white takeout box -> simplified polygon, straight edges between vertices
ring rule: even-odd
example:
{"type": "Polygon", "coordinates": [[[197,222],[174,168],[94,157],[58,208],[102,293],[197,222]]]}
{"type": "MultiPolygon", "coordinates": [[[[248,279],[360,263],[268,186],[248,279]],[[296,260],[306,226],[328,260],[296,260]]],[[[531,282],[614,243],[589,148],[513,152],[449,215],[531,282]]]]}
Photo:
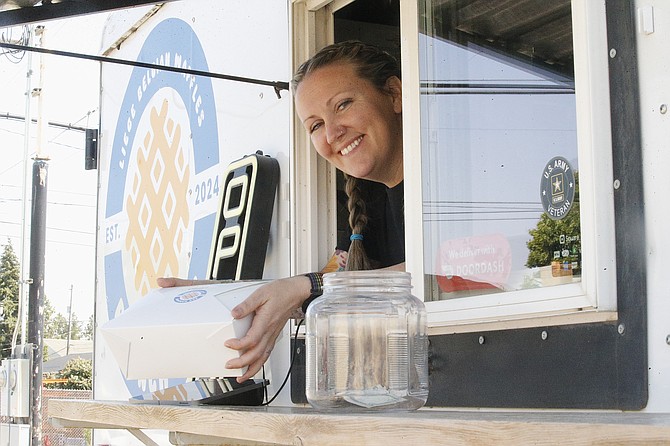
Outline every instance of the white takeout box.
{"type": "Polygon", "coordinates": [[[240,356],[237,351],[223,346],[226,339],[243,337],[251,326],[252,314],[240,320],[234,320],[229,312],[261,285],[264,281],[240,281],[184,287],[163,288],[155,289],[139,300],[118,316],[101,326],[100,330],[122,371],[126,379],[161,378],[189,378],[242,376],[244,369],[225,369],[226,361],[240,356]]]}

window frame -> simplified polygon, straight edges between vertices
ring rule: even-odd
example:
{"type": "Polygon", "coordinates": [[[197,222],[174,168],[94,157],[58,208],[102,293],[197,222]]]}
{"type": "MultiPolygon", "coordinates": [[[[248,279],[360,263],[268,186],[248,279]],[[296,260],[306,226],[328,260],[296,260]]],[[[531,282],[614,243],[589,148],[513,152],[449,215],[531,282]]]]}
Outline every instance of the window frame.
{"type": "MultiPolygon", "coordinates": [[[[291,221],[295,223],[290,228],[292,241],[291,270],[293,274],[322,270],[336,247],[336,214],[333,204],[336,199],[334,168],[318,155],[312,147],[310,138],[296,114],[293,102],[291,100],[293,156],[289,163],[290,171],[291,221]]],[[[333,7],[341,8],[353,0],[309,0],[307,1],[293,1],[291,9],[293,71],[320,48],[333,42],[333,7]]]]}
{"type": "MultiPolygon", "coordinates": [[[[576,94],[577,130],[580,172],[580,193],[582,256],[583,271],[580,283],[504,293],[505,307],[499,305],[503,293],[426,302],[429,314],[429,325],[433,333],[480,330],[483,326],[509,327],[535,325],[553,325],[581,319],[585,322],[613,320],[616,316],[616,276],[612,164],[609,108],[610,110],[605,12],[605,3],[572,0],[572,11],[576,94]]],[[[405,166],[405,178],[421,178],[420,99],[418,2],[413,0],[400,0],[401,11],[403,87],[405,166]]],[[[413,236],[407,238],[407,270],[412,273],[414,292],[421,300],[426,300],[423,244],[414,243],[424,239],[423,222],[423,192],[421,182],[405,182],[406,233],[413,236]]]]}

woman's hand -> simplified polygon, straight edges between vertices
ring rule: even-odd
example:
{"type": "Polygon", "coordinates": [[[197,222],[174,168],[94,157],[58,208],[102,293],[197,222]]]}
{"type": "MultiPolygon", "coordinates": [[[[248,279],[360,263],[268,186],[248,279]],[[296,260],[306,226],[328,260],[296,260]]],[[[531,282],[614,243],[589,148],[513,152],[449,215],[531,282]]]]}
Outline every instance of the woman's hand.
{"type": "Polygon", "coordinates": [[[224,346],[240,351],[240,357],[228,361],[226,368],[234,369],[248,367],[247,371],[236,380],[240,383],[254,376],[268,359],[273,349],[277,338],[293,313],[309,296],[311,285],[310,280],[304,276],[296,276],[288,278],[280,279],[267,283],[256,290],[241,303],[231,310],[231,314],[236,320],[255,312],[252,324],[246,335],[239,339],[234,338],[226,341],[224,346]]]}

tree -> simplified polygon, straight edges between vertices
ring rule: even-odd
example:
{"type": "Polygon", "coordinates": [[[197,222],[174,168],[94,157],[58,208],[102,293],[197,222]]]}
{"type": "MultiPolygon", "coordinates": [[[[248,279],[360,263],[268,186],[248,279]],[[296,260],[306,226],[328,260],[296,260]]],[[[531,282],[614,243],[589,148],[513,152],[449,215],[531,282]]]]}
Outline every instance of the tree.
{"type": "MultiPolygon", "coordinates": [[[[72,313],[71,317],[70,330],[70,340],[79,340],[83,337],[81,336],[82,330],[82,324],[79,320],[75,313],[72,313]]],[[[65,338],[67,339],[68,335],[67,330],[67,325],[66,327],[65,338]]]]}
{"type": "Polygon", "coordinates": [[[88,390],[92,389],[92,361],[81,358],[75,358],[68,361],[64,368],[60,372],[56,373],[56,378],[66,378],[68,382],[62,383],[57,383],[49,384],[48,387],[53,388],[67,389],[84,390],[88,390]]]}
{"type": "Polygon", "coordinates": [[[43,318],[44,330],[44,338],[53,338],[52,333],[52,329],[55,310],[53,306],[47,296],[45,296],[44,305],[44,314],[43,318]]]}
{"type": "MultiPolygon", "coordinates": [[[[55,310],[48,299],[45,299],[44,314],[44,337],[51,339],[68,339],[68,317],[67,317],[60,313],[54,314],[55,310]]],[[[75,313],[72,313],[70,323],[70,340],[77,340],[82,339],[84,335],[81,321],[79,321],[75,313]]]]}
{"type": "Polygon", "coordinates": [[[68,326],[68,322],[67,318],[60,313],[58,313],[52,317],[49,323],[45,329],[45,337],[52,339],[67,339],[68,326]]]}
{"type": "Polygon", "coordinates": [[[82,339],[91,340],[93,339],[94,326],[94,322],[93,315],[90,315],[88,321],[81,334],[82,339]]]}
{"type": "MultiPolygon", "coordinates": [[[[44,330],[44,336],[51,339],[68,339],[68,318],[59,313],[53,316],[44,330]]],[[[81,323],[74,312],[72,314],[72,318],[70,322],[70,339],[75,340],[75,341],[82,338],[82,330],[81,323]]]]}
{"type": "Polygon", "coordinates": [[[6,358],[11,356],[12,340],[13,335],[18,319],[19,298],[20,268],[19,262],[9,239],[8,242],[4,247],[2,257],[0,257],[0,308],[2,308],[2,314],[0,317],[0,357],[6,358]]]}

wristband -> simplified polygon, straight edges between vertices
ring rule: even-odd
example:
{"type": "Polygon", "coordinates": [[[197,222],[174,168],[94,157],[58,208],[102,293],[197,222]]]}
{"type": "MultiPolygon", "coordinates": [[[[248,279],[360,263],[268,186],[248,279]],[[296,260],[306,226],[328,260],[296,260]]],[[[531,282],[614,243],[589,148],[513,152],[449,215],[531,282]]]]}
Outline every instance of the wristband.
{"type": "Polygon", "coordinates": [[[323,294],[323,288],[322,290],[323,282],[323,273],[309,273],[304,275],[309,278],[311,283],[310,295],[303,303],[301,308],[302,308],[303,313],[306,313],[308,307],[312,301],[323,294]]]}

